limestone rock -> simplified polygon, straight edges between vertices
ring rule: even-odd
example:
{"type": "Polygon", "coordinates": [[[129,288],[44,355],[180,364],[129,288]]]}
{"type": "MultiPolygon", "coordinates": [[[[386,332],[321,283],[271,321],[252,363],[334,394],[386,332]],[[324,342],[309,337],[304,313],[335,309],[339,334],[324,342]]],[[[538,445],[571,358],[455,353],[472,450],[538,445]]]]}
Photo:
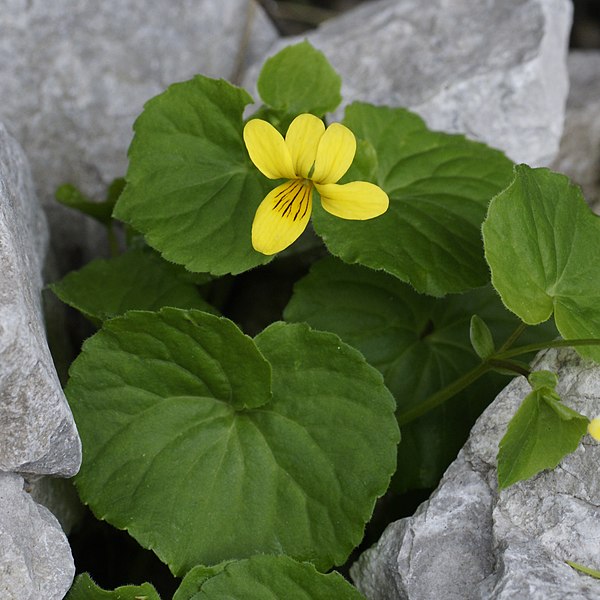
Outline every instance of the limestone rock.
{"type": "Polygon", "coordinates": [[[81,458],[81,447],[71,413],[61,388],[46,341],[41,305],[42,269],[47,243],[47,225],[35,194],[27,161],[19,146],[0,123],[0,433],[0,471],[19,471],[37,474],[52,474],[70,476],[77,472],[81,458]]]}
{"type": "Polygon", "coordinates": [[[37,504],[33,500],[23,489],[23,478],[16,474],[0,473],[0,597],[4,600],[62,600],[69,588],[74,576],[75,570],[68,542],[58,522],[47,509],[37,504]]]}
{"type": "MultiPolygon", "coordinates": [[[[322,50],[341,75],[344,83],[343,93],[345,101],[361,100],[377,104],[408,107],[423,116],[432,129],[462,133],[504,150],[513,160],[533,165],[548,164],[556,154],[562,130],[568,84],[565,64],[572,10],[570,0],[461,0],[457,2],[434,0],[424,3],[417,0],[381,0],[366,3],[343,15],[326,22],[316,31],[305,36],[314,46],[322,50]]],[[[279,41],[269,54],[301,38],[290,38],[279,41]]],[[[247,84],[252,85],[258,73],[259,64],[247,77],[247,84]]]]}
{"type": "MultiPolygon", "coordinates": [[[[421,505],[413,516],[390,525],[376,546],[365,552],[351,570],[353,580],[369,600],[426,600],[443,597],[449,600],[594,600],[600,597],[600,581],[577,572],[564,562],[568,559],[599,570],[598,541],[600,537],[600,481],[598,477],[600,446],[587,436],[575,452],[564,459],[557,469],[545,472],[498,493],[496,479],[496,457],[500,440],[510,419],[530,389],[524,377],[510,383],[477,421],[466,444],[430,499],[421,505]]],[[[566,404],[591,417],[600,413],[600,366],[582,360],[571,350],[551,350],[543,353],[534,368],[555,370],[559,376],[558,391],[566,404]]]]}
{"type": "Polygon", "coordinates": [[[80,523],[84,516],[86,510],[80,500],[72,480],[47,476],[40,477],[26,477],[24,489],[32,498],[35,502],[42,505],[51,511],[61,525],[63,531],[68,535],[80,523]]]}
{"type": "Polygon", "coordinates": [[[189,78],[198,73],[237,81],[246,63],[263,54],[277,34],[260,7],[251,0],[107,0],[100,2],[93,0],[0,0],[0,118],[25,149],[41,199],[49,214],[53,246],[58,250],[62,272],[102,253],[107,247],[102,229],[93,222],[59,206],[53,201],[55,189],[62,183],[73,183],[92,197],[103,199],[108,184],[114,179],[124,175],[127,167],[126,152],[131,139],[133,122],[147,100],[161,92],[171,83],[189,78]]]}
{"type": "Polygon", "coordinates": [[[566,174],[576,183],[581,185],[586,199],[600,211],[600,51],[572,51],[569,56],[568,65],[570,85],[564,131],[558,156],[552,165],[552,169],[566,174]]]}

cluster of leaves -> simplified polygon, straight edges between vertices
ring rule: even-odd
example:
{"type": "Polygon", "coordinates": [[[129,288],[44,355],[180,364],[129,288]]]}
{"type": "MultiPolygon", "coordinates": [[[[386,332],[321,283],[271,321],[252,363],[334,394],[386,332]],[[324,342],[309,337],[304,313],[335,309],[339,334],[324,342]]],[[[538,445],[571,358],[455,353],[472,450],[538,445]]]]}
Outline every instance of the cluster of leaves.
{"type": "MultiPolygon", "coordinates": [[[[500,152],[460,136],[433,132],[410,111],[355,102],[346,108],[344,122],[358,138],[357,156],[345,179],[373,181],[388,193],[391,205],[385,215],[369,221],[342,221],[315,207],[313,229],[331,255],[318,258],[295,287],[282,318],[251,338],[209,301],[224,280],[273,260],[253,250],[249,234],[255,210],[273,183],[261,175],[248,159],[242,137],[244,108],[253,101],[247,92],[226,82],[198,76],[151,99],[136,122],[125,186],[114,185],[105,203],[93,204],[71,187],[62,187],[58,198],[113,228],[113,217],[127,223],[129,248],[111,259],[94,261],[51,287],[63,301],[78,309],[99,328],[73,363],[66,391],[82,438],[85,459],[75,485],[96,516],[128,532],[184,579],[174,598],[361,598],[341,576],[322,573],[344,562],[361,539],[376,502],[392,482],[394,493],[433,487],[466,438],[470,425],[505,382],[502,374],[529,374],[528,365],[514,358],[555,343],[556,329],[565,340],[600,337],[599,266],[588,261],[599,239],[600,225],[567,178],[543,169],[515,166],[500,152]],[[520,333],[526,345],[512,347],[520,333]]],[[[510,424],[498,454],[499,486],[504,487],[555,465],[578,445],[589,420],[561,403],[552,374],[531,373],[532,390],[510,424]]],[[[257,85],[263,104],[256,113],[283,131],[299,112],[321,116],[339,106],[341,81],[323,55],[304,43],[287,48],[266,62],[257,85]]],[[[81,575],[68,598],[159,598],[150,584],[105,592],[81,575]]],[[[586,356],[600,361],[600,348],[587,339],[571,341],[586,356]]],[[[293,249],[287,252],[301,263],[307,256],[293,249]]]]}
{"type": "MultiPolygon", "coordinates": [[[[197,566],[188,571],[172,600],[221,600],[225,598],[233,600],[279,600],[283,598],[310,598],[314,600],[360,600],[364,597],[337,573],[324,574],[317,571],[311,563],[299,563],[283,555],[258,555],[247,559],[236,561],[228,561],[212,567],[197,566]]],[[[106,591],[97,586],[86,573],[77,578],[65,600],[161,600],[155,588],[150,584],[124,586],[112,591],[106,591]]]]}

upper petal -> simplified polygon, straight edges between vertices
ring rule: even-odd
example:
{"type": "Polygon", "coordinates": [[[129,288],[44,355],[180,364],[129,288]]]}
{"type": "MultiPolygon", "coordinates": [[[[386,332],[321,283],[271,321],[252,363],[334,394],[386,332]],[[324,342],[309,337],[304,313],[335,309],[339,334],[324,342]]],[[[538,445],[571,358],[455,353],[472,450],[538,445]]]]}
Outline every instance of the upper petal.
{"type": "Polygon", "coordinates": [[[288,247],[300,236],[306,227],[312,211],[312,185],[302,180],[291,180],[277,187],[268,194],[258,208],[255,215],[252,227],[252,243],[255,250],[267,255],[272,255],[288,247]]]}
{"type": "Polygon", "coordinates": [[[298,116],[293,120],[289,127],[285,137],[285,141],[291,154],[293,166],[297,175],[302,177],[307,178],[316,158],[317,149],[319,142],[325,131],[325,126],[322,120],[311,114],[306,113],[298,116]]]}
{"type": "Polygon", "coordinates": [[[320,195],[323,208],[330,213],[341,218],[355,220],[365,220],[379,216],[385,212],[389,205],[389,199],[386,193],[379,187],[371,183],[359,181],[342,185],[334,184],[314,184],[320,195]]]}
{"type": "Polygon", "coordinates": [[[317,150],[315,162],[315,167],[311,177],[314,182],[323,184],[334,183],[338,181],[346,172],[350,166],[354,158],[356,150],[356,141],[353,133],[343,125],[339,123],[333,123],[326,130],[320,140],[317,150]]]}
{"type": "Polygon", "coordinates": [[[291,155],[281,134],[269,123],[260,119],[252,119],[246,123],[243,133],[244,141],[250,157],[255,166],[267,177],[271,179],[287,178],[292,180],[295,176],[291,155]]]}

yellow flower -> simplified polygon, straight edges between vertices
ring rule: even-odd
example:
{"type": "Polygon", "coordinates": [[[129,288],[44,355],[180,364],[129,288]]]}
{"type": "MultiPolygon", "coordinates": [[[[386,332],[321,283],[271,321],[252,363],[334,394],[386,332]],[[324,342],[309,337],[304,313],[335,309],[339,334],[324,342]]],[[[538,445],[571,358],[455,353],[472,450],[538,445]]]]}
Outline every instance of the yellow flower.
{"type": "Polygon", "coordinates": [[[591,420],[588,426],[588,432],[595,440],[600,441],[600,418],[598,417],[591,420]]]}
{"type": "Polygon", "coordinates": [[[244,140],[250,157],[255,166],[268,178],[288,180],[271,191],[264,199],[256,211],[252,227],[252,245],[258,251],[269,256],[279,252],[294,242],[304,231],[311,216],[313,187],[320,193],[322,207],[331,214],[345,219],[364,220],[379,216],[387,210],[389,203],[388,195],[375,184],[360,181],[339,185],[335,183],[346,173],[352,162],[356,151],[356,142],[353,133],[343,125],[335,123],[326,128],[322,120],[311,114],[301,114],[292,121],[284,139],[278,131],[266,121],[258,119],[249,120],[244,129],[244,140]]]}

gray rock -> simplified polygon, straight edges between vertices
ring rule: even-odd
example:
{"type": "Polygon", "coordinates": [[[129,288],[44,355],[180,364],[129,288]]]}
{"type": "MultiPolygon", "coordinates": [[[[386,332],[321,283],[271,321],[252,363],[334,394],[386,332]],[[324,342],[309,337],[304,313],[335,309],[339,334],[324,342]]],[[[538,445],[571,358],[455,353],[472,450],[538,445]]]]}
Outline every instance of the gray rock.
{"type": "MultiPolygon", "coordinates": [[[[504,150],[513,160],[534,165],[549,163],[556,155],[562,130],[568,84],[565,64],[572,10],[570,0],[457,0],[434,0],[424,3],[417,0],[381,0],[367,3],[326,23],[305,37],[324,53],[342,76],[344,84],[343,94],[346,101],[361,100],[377,104],[408,107],[423,116],[431,128],[451,132],[460,132],[504,150]]],[[[270,50],[269,54],[300,38],[281,40],[270,50]]],[[[255,82],[259,65],[245,79],[249,86],[255,82]]]]}
{"type": "Polygon", "coordinates": [[[37,503],[42,505],[51,511],[61,525],[63,531],[68,535],[83,518],[85,509],[80,500],[72,480],[68,479],[44,476],[40,477],[26,477],[24,489],[37,503]]]}
{"type": "Polygon", "coordinates": [[[37,474],[52,474],[70,476],[77,472],[81,458],[81,447],[71,413],[61,388],[46,341],[41,305],[41,272],[47,244],[47,225],[35,194],[27,161],[19,145],[0,124],[0,432],[0,471],[19,471],[37,474]]]}
{"type": "Polygon", "coordinates": [[[558,156],[552,165],[553,169],[566,174],[582,187],[586,199],[600,211],[600,51],[571,51],[568,60],[568,66],[570,81],[570,89],[568,97],[564,131],[558,156]]]}
{"type": "Polygon", "coordinates": [[[103,230],[92,221],[56,205],[53,199],[56,186],[66,182],[75,184],[92,197],[103,199],[108,183],[124,174],[127,166],[126,152],[131,139],[133,122],[147,100],[161,92],[171,83],[189,78],[198,73],[237,81],[247,62],[263,54],[277,34],[260,7],[251,0],[107,0],[100,2],[93,0],[0,0],[0,118],[25,149],[41,199],[49,214],[53,246],[58,250],[61,272],[101,254],[108,248],[103,230]]]}
{"type": "Polygon", "coordinates": [[[45,508],[37,504],[33,500],[23,489],[23,480],[18,474],[0,473],[0,597],[4,600],[62,600],[69,588],[74,577],[75,569],[68,542],[55,517],[45,508]]]}
{"type": "MultiPolygon", "coordinates": [[[[600,581],[575,571],[564,562],[568,559],[599,570],[600,510],[600,481],[598,477],[600,445],[586,436],[578,449],[563,460],[557,469],[545,472],[498,493],[496,479],[496,457],[500,440],[510,419],[530,389],[524,378],[518,378],[508,385],[476,423],[466,444],[430,499],[421,505],[413,516],[390,525],[376,546],[365,552],[350,571],[356,585],[371,600],[428,600],[435,597],[453,600],[595,600],[600,597],[600,581]]],[[[592,418],[600,411],[600,366],[582,360],[571,350],[551,350],[542,354],[534,368],[555,370],[560,376],[558,390],[565,403],[592,418]]]]}

